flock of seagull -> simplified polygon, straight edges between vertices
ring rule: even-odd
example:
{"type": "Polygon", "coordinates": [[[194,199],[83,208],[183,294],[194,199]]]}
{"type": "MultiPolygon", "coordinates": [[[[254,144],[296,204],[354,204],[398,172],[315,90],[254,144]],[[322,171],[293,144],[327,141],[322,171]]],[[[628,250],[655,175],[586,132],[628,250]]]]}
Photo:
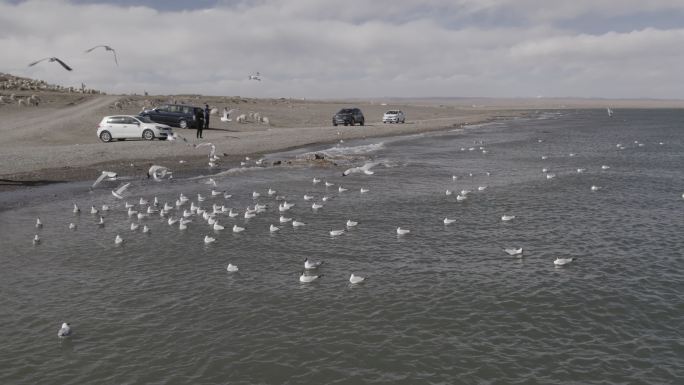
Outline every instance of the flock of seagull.
{"type": "MultiPolygon", "coordinates": [[[[35,61],[28,64],[29,67],[37,64],[46,60],[49,62],[56,62],[62,66],[62,67],[68,71],[74,70],[62,60],[58,58],[53,56],[54,57],[46,57],[35,61]]],[[[85,53],[89,53],[98,48],[103,48],[107,51],[112,52],[116,65],[118,66],[118,59],[115,50],[111,46],[107,45],[97,45],[93,47],[86,50],[85,53]]]]}
{"type": "MultiPolygon", "coordinates": [[[[197,193],[196,200],[191,200],[181,192],[175,202],[162,202],[155,196],[151,200],[142,197],[134,204],[126,201],[131,182],[124,183],[111,192],[114,197],[124,201],[124,207],[129,218],[137,218],[137,222],[131,220],[130,227],[131,231],[137,231],[141,225],[141,221],[154,215],[160,217],[170,226],[177,226],[180,231],[186,230],[193,221],[205,221],[216,234],[226,229],[221,218],[235,218],[240,216],[249,219],[268,211],[268,205],[258,202],[265,197],[275,200],[279,216],[278,225],[270,224],[268,230],[271,234],[280,231],[283,226],[289,224],[295,229],[307,225],[302,221],[285,215],[296,204],[288,201],[286,197],[278,194],[276,190],[269,188],[266,192],[252,191],[253,206],[247,206],[244,211],[238,211],[223,204],[216,203],[216,199],[230,200],[233,196],[225,191],[219,191],[215,180],[210,177],[204,181],[208,189],[207,194],[197,193]],[[201,206],[210,199],[214,202],[207,209],[201,206]]],[[[311,180],[312,185],[325,186],[325,192],[317,202],[307,191],[301,199],[315,212],[323,208],[326,203],[334,197],[329,194],[329,189],[335,185],[339,196],[349,190],[341,185],[314,176],[311,180]]],[[[306,284],[319,280],[324,275],[316,273],[324,262],[307,259],[303,262],[304,271],[299,275],[299,282],[306,284]]],[[[172,173],[167,167],[152,165],[146,175],[158,182],[172,178],[172,173]]],[[[359,173],[366,175],[375,175],[374,167],[381,163],[369,161],[362,165],[346,169],[341,176],[359,173]]],[[[343,228],[330,229],[329,234],[332,238],[341,236],[358,225],[358,221],[348,219],[343,228]]],[[[93,215],[99,215],[98,227],[105,227],[103,213],[110,211],[109,205],[104,204],[98,208],[92,205],[89,211],[93,215]]],[[[90,188],[94,188],[104,181],[117,181],[117,174],[109,171],[103,171],[90,188]]],[[[523,247],[506,247],[502,251],[511,257],[524,258],[523,247]]],[[[567,265],[578,259],[573,257],[567,258],[558,257],[554,261],[554,266],[562,267],[567,265]]],[[[366,278],[352,273],[349,278],[350,284],[355,285],[362,283],[366,278]]],[[[59,337],[66,337],[72,334],[68,323],[64,323],[59,332],[59,337]]],[[[466,200],[472,191],[462,189],[457,195],[457,203],[466,200]]],[[[411,233],[409,228],[396,227],[396,233],[400,238],[411,233]]],[[[206,246],[217,242],[216,236],[205,235],[203,241],[206,246]]],[[[229,263],[225,270],[231,274],[240,271],[237,265],[229,263]]],[[[210,143],[202,143],[196,147],[206,146],[211,148],[209,157],[215,157],[215,146],[210,143]]],[[[553,178],[549,167],[544,167],[541,172],[548,180],[553,178]]],[[[500,221],[507,222],[515,220],[515,215],[503,214],[500,221]]],[[[114,241],[114,245],[121,245],[126,241],[117,233],[114,241]]],[[[245,227],[234,224],[231,232],[238,233],[244,231],[245,227]]],[[[444,218],[443,222],[445,226],[455,223],[455,219],[444,218]]],[[[151,233],[151,228],[142,223],[142,233],[151,233]]],[[[37,217],[35,225],[37,229],[44,227],[41,219],[37,217]]],[[[82,210],[74,202],[73,213],[79,214],[82,210]]],[[[473,147],[466,149],[472,151],[480,149],[484,154],[487,150],[482,146],[478,148],[473,147]]],[[[37,233],[32,240],[34,244],[40,244],[40,238],[37,233]]],[[[487,185],[480,185],[476,190],[480,192],[487,190],[487,185]]],[[[370,189],[363,187],[358,190],[360,194],[368,193],[370,189]]],[[[593,192],[599,191],[601,187],[593,185],[589,188],[593,192]]],[[[251,160],[247,156],[240,165],[244,166],[251,160]]],[[[617,144],[618,151],[628,148],[622,144],[617,144]]],[[[577,173],[584,173],[587,168],[576,168],[577,173]]],[[[76,224],[70,222],[69,229],[76,230],[76,224]]],[[[599,168],[603,171],[611,168],[607,165],[603,165],[599,168]]],[[[644,147],[643,143],[635,141],[635,146],[644,147]]],[[[446,196],[452,195],[453,191],[446,189],[446,196]]],[[[453,175],[452,180],[457,181],[461,176],[453,175]]],[[[547,160],[548,156],[544,155],[540,159],[547,160]]],[[[261,159],[253,163],[258,165],[261,159]]],[[[576,156],[571,152],[570,157],[576,156]]]]}

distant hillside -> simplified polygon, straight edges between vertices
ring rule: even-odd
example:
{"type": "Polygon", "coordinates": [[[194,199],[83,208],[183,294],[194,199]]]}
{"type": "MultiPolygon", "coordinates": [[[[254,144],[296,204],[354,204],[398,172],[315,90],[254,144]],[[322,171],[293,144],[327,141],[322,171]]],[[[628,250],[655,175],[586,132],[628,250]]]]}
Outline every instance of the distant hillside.
{"type": "Polygon", "coordinates": [[[82,84],[81,87],[69,87],[58,85],[49,84],[43,80],[39,80],[15,76],[8,74],[0,73],[0,90],[13,91],[47,91],[71,93],[98,94],[104,94],[101,91],[87,88],[85,84],[82,84]]]}

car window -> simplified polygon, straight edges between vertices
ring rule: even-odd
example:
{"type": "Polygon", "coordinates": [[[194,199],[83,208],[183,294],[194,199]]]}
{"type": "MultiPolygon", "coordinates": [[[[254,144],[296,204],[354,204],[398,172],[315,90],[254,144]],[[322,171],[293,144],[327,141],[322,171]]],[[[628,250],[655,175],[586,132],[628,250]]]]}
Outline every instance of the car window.
{"type": "Polygon", "coordinates": [[[353,113],[353,110],[351,109],[342,109],[338,112],[341,113],[353,113]]]}
{"type": "Polygon", "coordinates": [[[184,114],[188,114],[192,113],[192,108],[190,107],[185,106],[183,107],[182,108],[182,113],[184,114]]]}
{"type": "Polygon", "coordinates": [[[130,117],[122,117],[122,123],[127,124],[134,124],[138,122],[134,119],[130,117]]]}
{"type": "Polygon", "coordinates": [[[136,119],[140,120],[141,122],[148,123],[155,123],[147,116],[136,116],[136,119]]]}
{"type": "Polygon", "coordinates": [[[116,116],[109,118],[107,121],[108,124],[124,124],[123,119],[125,118],[120,116],[119,116],[116,116]]]}

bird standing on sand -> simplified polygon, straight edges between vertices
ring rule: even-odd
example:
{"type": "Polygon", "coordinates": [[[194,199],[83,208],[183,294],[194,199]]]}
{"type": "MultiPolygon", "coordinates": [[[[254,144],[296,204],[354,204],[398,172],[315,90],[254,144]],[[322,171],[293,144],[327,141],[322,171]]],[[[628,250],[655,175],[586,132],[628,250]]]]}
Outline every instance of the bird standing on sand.
{"type": "Polygon", "coordinates": [[[64,62],[58,58],[56,57],[45,57],[47,58],[40,59],[31,63],[28,64],[29,67],[37,64],[45,60],[47,60],[50,62],[57,62],[64,68],[69,71],[73,71],[71,70],[73,69],[64,62]]]}
{"type": "Polygon", "coordinates": [[[113,48],[107,45],[98,45],[96,46],[91,48],[85,51],[85,53],[88,53],[96,49],[97,48],[101,47],[105,48],[106,51],[110,51],[113,53],[116,65],[118,66],[118,61],[117,57],[116,52],[113,48]]]}

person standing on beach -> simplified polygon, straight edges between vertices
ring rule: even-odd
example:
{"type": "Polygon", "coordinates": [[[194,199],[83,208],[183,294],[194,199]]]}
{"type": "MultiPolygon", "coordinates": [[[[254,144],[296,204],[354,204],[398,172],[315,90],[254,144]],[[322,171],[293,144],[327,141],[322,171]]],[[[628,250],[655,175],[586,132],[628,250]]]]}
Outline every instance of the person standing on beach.
{"type": "Polygon", "coordinates": [[[209,108],[208,104],[205,104],[204,115],[204,127],[205,129],[209,129],[209,122],[211,110],[209,108]]]}
{"type": "Polygon", "coordinates": [[[204,125],[204,113],[202,109],[198,108],[196,111],[195,117],[196,123],[197,132],[196,134],[196,138],[202,138],[203,131],[204,125]]]}

